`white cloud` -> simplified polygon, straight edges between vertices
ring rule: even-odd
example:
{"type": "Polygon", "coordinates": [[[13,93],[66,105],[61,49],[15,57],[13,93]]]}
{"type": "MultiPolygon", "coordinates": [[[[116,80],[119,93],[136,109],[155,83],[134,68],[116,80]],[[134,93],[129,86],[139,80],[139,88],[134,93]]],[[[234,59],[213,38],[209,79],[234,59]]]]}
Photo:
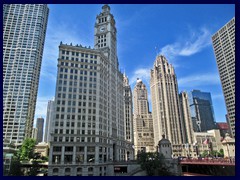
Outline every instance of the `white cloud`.
{"type": "Polygon", "coordinates": [[[196,87],[204,85],[216,85],[220,84],[220,80],[218,74],[201,74],[197,75],[194,75],[185,77],[178,79],[178,83],[179,87],[183,88],[184,87],[196,87]]]}
{"type": "Polygon", "coordinates": [[[140,69],[136,69],[133,73],[133,75],[129,78],[129,82],[131,86],[132,85],[136,84],[137,78],[142,79],[144,83],[145,83],[149,84],[150,80],[150,69],[152,68],[138,68],[140,69]]]}
{"type": "Polygon", "coordinates": [[[173,60],[178,56],[190,56],[199,52],[203,49],[211,44],[211,34],[209,30],[205,28],[201,28],[199,32],[195,31],[196,32],[192,31],[190,32],[187,38],[182,38],[177,42],[170,44],[169,44],[165,46],[161,49],[159,54],[161,54],[167,57],[167,59],[173,60]]]}

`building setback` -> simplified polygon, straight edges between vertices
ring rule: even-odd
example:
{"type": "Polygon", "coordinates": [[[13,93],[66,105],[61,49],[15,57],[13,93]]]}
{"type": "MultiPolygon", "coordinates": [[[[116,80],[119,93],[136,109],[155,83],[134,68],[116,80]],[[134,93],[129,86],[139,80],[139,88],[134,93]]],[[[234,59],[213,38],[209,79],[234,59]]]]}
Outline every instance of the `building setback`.
{"type": "Polygon", "coordinates": [[[3,7],[3,137],[4,141],[15,143],[21,143],[25,137],[31,137],[32,135],[34,117],[39,80],[45,38],[46,32],[49,9],[48,9],[47,5],[41,4],[4,4],[3,7]]]}
{"type": "Polygon", "coordinates": [[[235,18],[234,16],[231,20],[212,36],[212,41],[215,55],[218,67],[219,75],[220,73],[220,78],[224,95],[226,105],[227,109],[227,117],[230,128],[230,130],[231,136],[235,138],[235,18]]]}
{"type": "Polygon", "coordinates": [[[177,78],[175,74],[174,69],[172,65],[168,63],[167,59],[163,55],[158,55],[154,63],[153,69],[151,70],[150,85],[152,101],[153,129],[154,127],[154,138],[155,146],[157,146],[160,139],[162,139],[162,135],[165,135],[166,139],[167,139],[172,143],[173,156],[181,155],[183,142],[182,131],[181,127],[182,119],[180,111],[180,106],[179,102],[178,89],[177,78]]]}
{"type": "Polygon", "coordinates": [[[133,94],[134,104],[133,103],[134,109],[134,138],[134,145],[135,155],[136,157],[138,153],[143,152],[154,152],[157,150],[156,149],[154,145],[154,139],[153,124],[152,115],[149,111],[148,95],[146,86],[145,85],[142,81],[143,80],[138,79],[136,84],[134,88],[133,94]]]}
{"type": "Polygon", "coordinates": [[[110,6],[104,5],[101,13],[97,16],[95,26],[95,45],[94,49],[80,46],[82,45],[68,45],[60,43],[59,50],[58,66],[57,81],[55,99],[55,115],[53,119],[53,132],[51,135],[48,176],[52,176],[56,175],[60,176],[65,175],[78,176],[100,176],[113,175],[113,161],[121,161],[126,160],[128,152],[131,155],[133,150],[130,142],[125,139],[124,101],[123,74],[119,71],[116,45],[116,30],[114,17],[110,12],[110,6]]]}

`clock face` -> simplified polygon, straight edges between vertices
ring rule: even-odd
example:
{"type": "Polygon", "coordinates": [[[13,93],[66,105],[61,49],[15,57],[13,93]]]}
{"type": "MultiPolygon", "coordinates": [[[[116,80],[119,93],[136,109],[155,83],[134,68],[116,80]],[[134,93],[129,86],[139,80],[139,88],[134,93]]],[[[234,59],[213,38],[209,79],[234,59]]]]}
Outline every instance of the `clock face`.
{"type": "Polygon", "coordinates": [[[105,28],[106,27],[102,26],[99,28],[100,32],[104,32],[105,30],[105,28]]]}

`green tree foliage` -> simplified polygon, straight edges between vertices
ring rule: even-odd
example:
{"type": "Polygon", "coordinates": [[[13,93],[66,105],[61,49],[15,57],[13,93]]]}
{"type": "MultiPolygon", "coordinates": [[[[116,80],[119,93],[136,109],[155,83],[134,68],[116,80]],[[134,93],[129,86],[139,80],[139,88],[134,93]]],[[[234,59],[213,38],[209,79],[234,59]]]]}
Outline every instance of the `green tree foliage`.
{"type": "Polygon", "coordinates": [[[10,170],[8,174],[8,176],[22,176],[24,175],[21,169],[21,164],[19,159],[16,155],[14,156],[13,157],[11,161],[10,170]]]}
{"type": "Polygon", "coordinates": [[[216,157],[224,157],[224,153],[223,149],[220,149],[220,151],[212,150],[214,151],[210,151],[208,152],[207,150],[203,150],[205,151],[200,155],[203,157],[209,157],[207,156],[216,157]]]}
{"type": "Polygon", "coordinates": [[[172,174],[165,168],[164,164],[163,155],[160,155],[156,152],[153,153],[149,152],[142,152],[138,154],[138,162],[143,170],[146,170],[147,175],[150,176],[158,175],[161,176],[168,176],[172,174]]]}
{"type": "Polygon", "coordinates": [[[218,153],[218,157],[224,157],[224,151],[225,150],[221,149],[220,150],[218,153]]]}
{"type": "Polygon", "coordinates": [[[34,160],[33,162],[32,160],[32,165],[30,169],[30,170],[27,175],[30,176],[36,176],[38,172],[38,171],[40,168],[39,163],[38,162],[34,160]]]}
{"type": "Polygon", "coordinates": [[[22,145],[19,151],[19,154],[20,160],[29,160],[33,158],[34,156],[34,147],[36,144],[36,143],[35,139],[29,138],[28,138],[24,140],[22,145]]]}

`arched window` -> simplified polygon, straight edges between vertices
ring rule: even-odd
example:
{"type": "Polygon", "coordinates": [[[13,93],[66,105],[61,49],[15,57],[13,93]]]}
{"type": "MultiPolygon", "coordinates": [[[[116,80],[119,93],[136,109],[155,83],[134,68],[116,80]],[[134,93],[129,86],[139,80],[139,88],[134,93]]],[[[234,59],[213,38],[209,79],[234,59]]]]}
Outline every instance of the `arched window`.
{"type": "Polygon", "coordinates": [[[59,169],[58,168],[54,168],[53,171],[53,173],[58,173],[59,169]]]}
{"type": "Polygon", "coordinates": [[[67,173],[71,172],[71,168],[67,168],[66,167],[65,172],[69,172],[67,173]]]}
{"type": "Polygon", "coordinates": [[[81,168],[77,168],[77,172],[82,172],[82,168],[80,167],[81,168]]]}
{"type": "Polygon", "coordinates": [[[93,172],[93,167],[89,167],[88,170],[88,172],[93,172]]]}

